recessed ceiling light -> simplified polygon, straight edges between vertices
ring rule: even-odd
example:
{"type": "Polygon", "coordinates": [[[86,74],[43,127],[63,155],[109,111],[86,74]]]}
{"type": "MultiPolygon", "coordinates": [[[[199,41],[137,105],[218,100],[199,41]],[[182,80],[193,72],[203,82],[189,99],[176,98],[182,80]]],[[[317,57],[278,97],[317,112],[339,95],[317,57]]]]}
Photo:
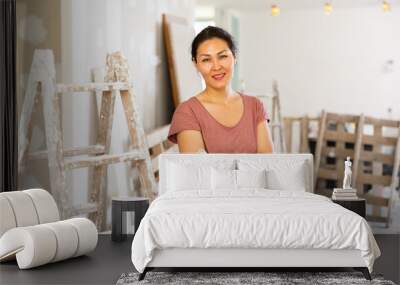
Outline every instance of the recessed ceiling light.
{"type": "Polygon", "coordinates": [[[324,8],[325,14],[330,15],[333,9],[333,8],[330,2],[326,2],[328,3],[325,3],[324,8]]]}
{"type": "Polygon", "coordinates": [[[389,12],[391,9],[391,7],[389,3],[385,0],[382,2],[382,8],[384,12],[389,12]]]}
{"type": "Polygon", "coordinates": [[[272,6],[271,4],[271,15],[274,16],[278,16],[280,13],[280,9],[277,5],[273,4],[272,6]]]}

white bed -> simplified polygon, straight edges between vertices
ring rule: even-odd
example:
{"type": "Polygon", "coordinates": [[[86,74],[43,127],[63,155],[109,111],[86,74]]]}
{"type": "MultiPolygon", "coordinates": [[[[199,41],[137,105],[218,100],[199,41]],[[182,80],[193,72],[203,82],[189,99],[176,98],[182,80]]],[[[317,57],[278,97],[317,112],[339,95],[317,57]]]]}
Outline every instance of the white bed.
{"type": "Polygon", "coordinates": [[[154,201],[140,224],[132,244],[132,261],[137,270],[143,274],[139,277],[143,279],[147,270],[157,267],[353,267],[362,270],[366,278],[370,278],[374,260],[381,254],[366,220],[356,214],[332,202],[328,198],[313,194],[312,175],[312,155],[302,154],[291,155],[285,154],[264,155],[258,154],[166,154],[160,156],[160,172],[159,197],[154,201]]]}

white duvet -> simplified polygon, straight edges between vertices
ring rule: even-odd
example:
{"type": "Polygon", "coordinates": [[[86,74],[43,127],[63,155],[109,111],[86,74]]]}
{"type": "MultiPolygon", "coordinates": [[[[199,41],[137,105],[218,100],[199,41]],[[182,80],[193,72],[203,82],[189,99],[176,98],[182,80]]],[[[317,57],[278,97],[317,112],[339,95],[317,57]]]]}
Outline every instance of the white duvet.
{"type": "Polygon", "coordinates": [[[132,244],[132,261],[136,269],[141,273],[152,258],[155,249],[176,248],[264,248],[339,249],[359,249],[367,267],[371,273],[374,261],[381,254],[367,222],[357,214],[345,209],[322,196],[305,192],[258,189],[239,190],[241,191],[224,191],[212,192],[187,191],[167,193],[154,200],[140,224],[132,244]]]}

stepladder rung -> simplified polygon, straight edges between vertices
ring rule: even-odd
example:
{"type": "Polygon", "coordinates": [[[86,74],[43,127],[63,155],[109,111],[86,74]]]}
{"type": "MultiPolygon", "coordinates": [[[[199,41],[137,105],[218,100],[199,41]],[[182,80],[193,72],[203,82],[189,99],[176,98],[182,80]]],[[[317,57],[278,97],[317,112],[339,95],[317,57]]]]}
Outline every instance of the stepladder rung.
{"type": "Polygon", "coordinates": [[[268,126],[282,128],[282,126],[283,128],[282,123],[277,122],[273,122],[268,124],[270,125],[268,126]]]}
{"type": "MultiPolygon", "coordinates": [[[[90,145],[92,146],[87,146],[68,149],[65,149],[63,152],[64,157],[78,156],[81,155],[95,155],[104,154],[106,148],[102,145],[90,145]]],[[[28,153],[27,158],[29,160],[43,159],[47,159],[48,157],[48,153],[47,149],[42,151],[38,151],[30,153],[28,153]]]]}
{"type": "Polygon", "coordinates": [[[388,217],[384,217],[368,215],[367,214],[366,219],[367,221],[379,223],[386,223],[386,225],[389,221],[389,218],[388,217]]]}
{"type": "Polygon", "coordinates": [[[94,83],[72,84],[57,84],[56,89],[57,87],[57,93],[79,92],[84,92],[103,91],[124,90],[129,90],[131,86],[129,83],[121,82],[107,82],[105,83],[94,83]]]}
{"type": "Polygon", "coordinates": [[[73,216],[76,216],[84,214],[93,213],[98,211],[98,207],[97,203],[86,203],[88,204],[84,204],[78,205],[72,208],[72,212],[71,210],[73,216]]]}
{"type": "Polygon", "coordinates": [[[82,159],[65,159],[65,169],[68,170],[78,168],[105,165],[119,163],[136,160],[141,160],[145,159],[144,151],[140,150],[130,150],[132,151],[121,154],[111,154],[95,156],[82,159]]]}

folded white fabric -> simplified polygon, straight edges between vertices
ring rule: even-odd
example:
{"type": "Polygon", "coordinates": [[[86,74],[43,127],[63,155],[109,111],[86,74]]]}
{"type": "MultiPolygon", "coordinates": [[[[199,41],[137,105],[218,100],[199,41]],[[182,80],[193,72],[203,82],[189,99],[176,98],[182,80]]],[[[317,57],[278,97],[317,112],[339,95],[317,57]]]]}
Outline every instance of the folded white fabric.
{"type": "Polygon", "coordinates": [[[46,191],[42,189],[31,189],[29,190],[0,193],[0,262],[17,258],[19,269],[26,269],[61,260],[82,255],[91,251],[97,246],[98,233],[94,223],[85,218],[75,218],[63,221],[59,221],[59,214],[56,203],[51,195],[46,191]]]}
{"type": "Polygon", "coordinates": [[[42,265],[47,263],[60,261],[65,259],[82,255],[91,251],[97,246],[97,230],[94,224],[90,220],[83,218],[75,218],[73,219],[51,223],[32,226],[14,228],[6,232],[0,239],[0,260],[10,260],[15,255],[20,269],[26,269],[42,265]]]}
{"type": "Polygon", "coordinates": [[[4,193],[0,193],[0,233],[0,237],[7,231],[17,226],[16,223],[15,217],[11,205],[7,199],[2,195],[4,193]]]}
{"type": "Polygon", "coordinates": [[[33,226],[34,225],[58,221],[60,218],[57,206],[52,196],[48,191],[41,189],[31,189],[27,190],[21,191],[4,192],[0,193],[0,212],[1,216],[0,229],[0,237],[7,231],[15,227],[33,226]]]}

